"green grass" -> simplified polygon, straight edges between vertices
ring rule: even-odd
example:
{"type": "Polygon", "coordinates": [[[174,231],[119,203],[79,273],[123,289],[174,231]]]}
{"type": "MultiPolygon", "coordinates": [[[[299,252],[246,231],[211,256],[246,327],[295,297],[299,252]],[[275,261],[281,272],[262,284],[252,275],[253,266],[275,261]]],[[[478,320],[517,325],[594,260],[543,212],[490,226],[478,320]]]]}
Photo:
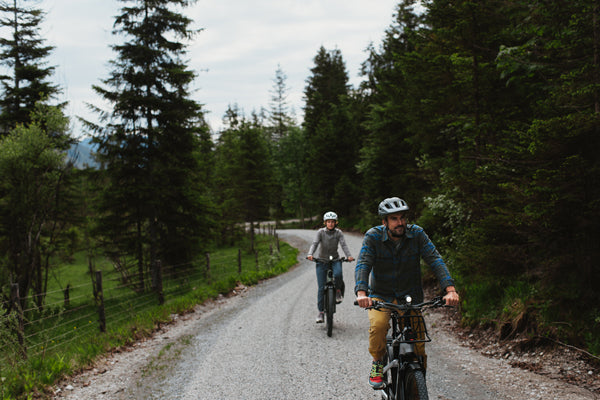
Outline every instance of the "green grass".
{"type": "Polygon", "coordinates": [[[159,306],[157,294],[149,288],[149,280],[144,290],[134,291],[112,267],[107,260],[97,260],[96,268],[103,271],[103,289],[106,318],[106,333],[99,333],[98,307],[93,298],[92,282],[85,255],[77,254],[72,264],[64,265],[52,272],[43,310],[39,310],[30,304],[25,312],[25,329],[24,340],[27,358],[23,357],[22,349],[14,332],[17,321],[14,315],[2,316],[0,322],[0,399],[25,399],[43,396],[50,386],[62,378],[88,366],[99,356],[111,350],[151,335],[160,324],[170,322],[172,314],[183,313],[211,298],[231,291],[239,282],[250,286],[261,280],[283,273],[296,263],[297,250],[280,241],[280,253],[274,250],[271,256],[270,246],[276,248],[272,237],[259,235],[256,239],[255,247],[259,254],[257,267],[255,255],[247,250],[250,246],[245,242],[240,245],[242,258],[242,272],[238,271],[238,248],[220,248],[210,252],[210,272],[207,272],[205,258],[186,265],[163,267],[163,290],[165,302],[159,306]],[[64,290],[70,284],[69,295],[70,301],[65,305],[64,290]]]}

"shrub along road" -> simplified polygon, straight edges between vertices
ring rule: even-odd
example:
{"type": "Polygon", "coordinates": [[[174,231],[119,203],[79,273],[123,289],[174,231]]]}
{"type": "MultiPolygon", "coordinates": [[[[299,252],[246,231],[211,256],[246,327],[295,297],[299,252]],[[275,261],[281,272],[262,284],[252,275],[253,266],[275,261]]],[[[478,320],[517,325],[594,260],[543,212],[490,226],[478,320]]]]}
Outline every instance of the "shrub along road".
{"type": "MultiPolygon", "coordinates": [[[[379,399],[379,393],[368,387],[367,378],[370,367],[370,357],[367,350],[367,335],[368,323],[366,311],[353,306],[354,263],[344,263],[344,274],[348,297],[338,308],[335,318],[333,336],[327,337],[324,324],[315,324],[316,311],[316,280],[313,263],[304,258],[315,232],[310,230],[283,230],[278,232],[281,239],[300,249],[298,265],[287,273],[250,288],[238,288],[236,295],[203,305],[157,333],[153,339],[142,342],[98,362],[96,368],[63,382],[55,397],[84,400],[115,399],[333,399],[379,399]]],[[[444,310],[427,315],[433,340],[427,347],[429,367],[427,375],[430,399],[510,400],[566,398],[573,400],[596,398],[593,393],[559,381],[511,366],[506,360],[485,357],[477,351],[460,345],[456,335],[448,329],[451,310],[444,310]]],[[[346,239],[354,257],[358,255],[363,236],[346,233],[346,239]]]]}

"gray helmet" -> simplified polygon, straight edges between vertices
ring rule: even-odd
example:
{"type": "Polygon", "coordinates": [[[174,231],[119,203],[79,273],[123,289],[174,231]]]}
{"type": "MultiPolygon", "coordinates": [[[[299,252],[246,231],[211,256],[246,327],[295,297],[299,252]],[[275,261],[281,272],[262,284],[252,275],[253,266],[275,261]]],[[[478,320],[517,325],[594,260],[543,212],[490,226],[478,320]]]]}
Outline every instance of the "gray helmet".
{"type": "Polygon", "coordinates": [[[330,220],[338,220],[338,217],[336,213],[332,211],[328,211],[330,212],[326,212],[323,217],[323,221],[330,220]]]}
{"type": "Polygon", "coordinates": [[[384,216],[395,213],[399,212],[408,211],[409,207],[405,201],[397,197],[390,197],[392,198],[387,198],[380,203],[378,207],[378,212],[379,216],[384,216]]]}

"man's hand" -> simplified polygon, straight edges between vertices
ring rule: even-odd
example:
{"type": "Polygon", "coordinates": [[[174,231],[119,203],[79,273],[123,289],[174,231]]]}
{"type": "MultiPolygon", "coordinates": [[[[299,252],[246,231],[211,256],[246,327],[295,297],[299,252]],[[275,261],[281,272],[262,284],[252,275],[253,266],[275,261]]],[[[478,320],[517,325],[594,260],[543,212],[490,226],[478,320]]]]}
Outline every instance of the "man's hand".
{"type": "Polygon", "coordinates": [[[349,257],[346,259],[350,262],[354,261],[355,259],[353,257],[349,257]]]}
{"type": "Polygon", "coordinates": [[[310,255],[306,257],[308,258],[307,259],[311,261],[313,261],[313,257],[314,256],[310,255]]]}
{"type": "Polygon", "coordinates": [[[443,298],[445,301],[446,305],[452,306],[456,306],[460,303],[460,298],[454,286],[450,286],[446,288],[446,294],[443,298]]]}
{"type": "Polygon", "coordinates": [[[360,307],[365,308],[371,306],[372,304],[371,298],[367,297],[367,296],[365,291],[358,291],[357,294],[357,302],[360,307]]]}

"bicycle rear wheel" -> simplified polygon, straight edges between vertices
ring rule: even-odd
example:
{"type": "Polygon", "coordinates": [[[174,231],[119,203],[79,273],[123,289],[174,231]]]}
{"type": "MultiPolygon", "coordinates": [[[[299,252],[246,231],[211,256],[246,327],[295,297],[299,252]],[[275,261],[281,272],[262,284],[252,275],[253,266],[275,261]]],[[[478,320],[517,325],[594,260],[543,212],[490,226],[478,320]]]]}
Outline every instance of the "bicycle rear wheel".
{"type": "Polygon", "coordinates": [[[335,303],[336,299],[335,294],[335,287],[326,287],[326,316],[327,334],[330,338],[332,336],[333,320],[333,315],[335,311],[335,303]]]}
{"type": "Polygon", "coordinates": [[[429,400],[428,395],[425,378],[422,370],[416,370],[409,368],[405,374],[404,386],[405,396],[405,400],[429,400]]]}

